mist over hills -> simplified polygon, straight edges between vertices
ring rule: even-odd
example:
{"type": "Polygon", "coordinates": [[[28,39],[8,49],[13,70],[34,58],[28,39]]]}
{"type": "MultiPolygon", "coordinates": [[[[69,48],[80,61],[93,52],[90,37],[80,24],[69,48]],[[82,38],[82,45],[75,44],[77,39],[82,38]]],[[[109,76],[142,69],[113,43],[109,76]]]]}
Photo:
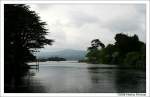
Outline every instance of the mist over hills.
{"type": "Polygon", "coordinates": [[[70,49],[66,49],[64,50],[52,52],[39,52],[38,57],[39,58],[45,58],[54,57],[58,57],[65,58],[67,60],[80,60],[84,59],[87,52],[82,50],[74,50],[70,49]]]}

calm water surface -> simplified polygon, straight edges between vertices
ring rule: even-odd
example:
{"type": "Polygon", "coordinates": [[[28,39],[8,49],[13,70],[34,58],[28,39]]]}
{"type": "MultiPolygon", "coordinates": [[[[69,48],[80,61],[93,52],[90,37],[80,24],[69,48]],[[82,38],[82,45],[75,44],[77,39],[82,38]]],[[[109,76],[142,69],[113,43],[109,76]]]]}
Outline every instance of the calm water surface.
{"type": "Polygon", "coordinates": [[[146,92],[145,86],[146,86],[145,76],[145,72],[144,71],[128,69],[119,69],[115,68],[118,66],[114,65],[94,64],[80,63],[73,61],[65,61],[63,62],[40,62],[40,67],[39,71],[33,70],[31,70],[30,75],[32,75],[32,77],[30,76],[26,77],[26,80],[29,80],[28,85],[29,89],[30,87],[30,92],[41,92],[46,93],[44,92],[51,93],[126,93],[128,92],[133,93],[131,92],[138,93],[142,93],[146,92]]]}

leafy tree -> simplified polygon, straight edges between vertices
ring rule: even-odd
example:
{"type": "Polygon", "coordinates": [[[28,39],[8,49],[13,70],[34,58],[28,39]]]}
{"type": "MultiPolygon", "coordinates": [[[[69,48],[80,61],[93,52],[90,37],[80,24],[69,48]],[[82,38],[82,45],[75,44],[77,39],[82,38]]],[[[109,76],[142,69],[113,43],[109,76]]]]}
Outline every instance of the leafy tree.
{"type": "Polygon", "coordinates": [[[105,48],[105,46],[99,39],[95,39],[91,41],[91,47],[87,48],[90,50],[94,49],[98,49],[99,47],[104,48],[105,48]]]}
{"type": "Polygon", "coordinates": [[[101,50],[100,56],[101,62],[107,64],[112,63],[113,59],[113,53],[115,52],[115,48],[113,44],[108,44],[105,48],[101,50]]]}
{"type": "Polygon", "coordinates": [[[131,36],[131,37],[126,35],[122,33],[118,33],[120,34],[116,34],[115,39],[116,40],[115,45],[120,53],[123,55],[124,55],[129,52],[136,51],[140,51],[141,46],[143,43],[139,41],[138,36],[137,35],[131,36]]]}
{"type": "Polygon", "coordinates": [[[143,56],[141,56],[139,52],[131,52],[127,54],[125,59],[124,60],[124,64],[126,65],[123,65],[127,67],[140,68],[145,68],[145,65],[142,64],[145,64],[145,60],[143,60],[143,56]]]}
{"type": "Polygon", "coordinates": [[[91,46],[94,47],[98,48],[99,46],[103,48],[106,46],[98,39],[95,39],[91,41],[91,46]]]}
{"type": "Polygon", "coordinates": [[[99,39],[95,39],[91,41],[91,47],[88,48],[88,52],[89,51],[86,56],[87,57],[89,62],[95,63],[99,63],[100,59],[99,60],[100,56],[100,50],[99,49],[101,46],[102,50],[105,46],[99,39]]]}
{"type": "Polygon", "coordinates": [[[115,40],[116,40],[115,44],[108,44],[105,48],[105,46],[99,39],[95,39],[92,41],[91,42],[91,47],[88,48],[88,52],[89,51],[86,56],[88,60],[88,62],[95,63],[113,64],[118,64],[120,66],[126,67],[141,68],[145,68],[146,60],[146,47],[145,43],[141,42],[138,37],[137,35],[129,36],[125,34],[121,33],[117,34],[116,33],[115,40]],[[100,46],[103,49],[99,49],[100,46]]]}
{"type": "Polygon", "coordinates": [[[4,58],[5,78],[5,82],[10,82],[11,77],[18,76],[22,75],[25,69],[26,68],[27,68],[26,62],[30,61],[35,59],[35,56],[33,54],[37,49],[42,48],[47,44],[50,45],[54,41],[50,39],[46,39],[45,36],[48,33],[46,28],[45,27],[46,23],[41,21],[39,16],[33,11],[32,12],[29,8],[29,6],[21,4],[5,4],[4,7],[4,49],[5,47],[4,54],[5,54],[4,58]]]}
{"type": "Polygon", "coordinates": [[[128,53],[133,52],[140,52],[141,49],[143,45],[145,45],[143,42],[139,41],[139,39],[137,35],[129,36],[125,34],[121,33],[117,34],[116,33],[115,40],[116,40],[115,44],[116,48],[119,53],[119,58],[118,63],[121,64],[123,63],[124,59],[128,53]]]}

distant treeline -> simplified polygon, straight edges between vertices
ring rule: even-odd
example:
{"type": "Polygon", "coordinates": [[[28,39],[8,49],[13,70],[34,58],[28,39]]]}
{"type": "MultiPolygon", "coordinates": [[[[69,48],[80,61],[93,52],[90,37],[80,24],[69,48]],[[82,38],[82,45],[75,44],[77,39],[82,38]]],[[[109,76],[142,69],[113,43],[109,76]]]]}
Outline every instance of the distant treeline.
{"type": "Polygon", "coordinates": [[[99,39],[95,39],[91,41],[91,45],[92,46],[88,47],[88,52],[86,56],[86,60],[81,60],[84,61],[95,64],[101,63],[106,64],[118,64],[118,66],[125,67],[136,68],[140,69],[141,68],[145,68],[146,66],[146,44],[140,41],[137,35],[129,36],[125,34],[121,33],[117,34],[116,33],[115,39],[115,43],[113,44],[108,44],[106,47],[99,39]]]}
{"type": "Polygon", "coordinates": [[[49,61],[66,61],[66,59],[65,58],[55,57],[52,57],[48,58],[42,58],[38,60],[42,62],[49,61]]]}

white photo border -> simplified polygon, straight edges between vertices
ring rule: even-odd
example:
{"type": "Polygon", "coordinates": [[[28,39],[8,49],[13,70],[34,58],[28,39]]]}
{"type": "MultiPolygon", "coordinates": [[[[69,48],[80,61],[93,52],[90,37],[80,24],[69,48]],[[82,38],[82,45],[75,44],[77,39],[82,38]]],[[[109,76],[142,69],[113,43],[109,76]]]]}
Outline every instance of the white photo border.
{"type": "MultiPolygon", "coordinates": [[[[113,0],[109,1],[108,0],[104,1],[38,1],[27,1],[23,0],[19,1],[15,0],[10,0],[8,1],[0,1],[0,20],[1,21],[0,26],[0,48],[0,75],[1,78],[0,83],[0,96],[4,97],[11,96],[17,97],[26,96],[59,96],[65,96],[63,97],[70,96],[87,96],[85,97],[92,96],[130,96],[128,95],[124,95],[124,93],[4,93],[4,4],[43,4],[47,3],[54,4],[95,4],[95,3],[99,4],[103,3],[104,4],[145,4],[146,6],[146,93],[140,93],[142,97],[142,94],[146,96],[150,96],[149,92],[150,90],[150,83],[149,85],[150,77],[150,65],[149,67],[150,61],[149,63],[150,57],[149,58],[150,52],[150,43],[149,25],[149,14],[150,16],[149,10],[150,6],[149,8],[150,3],[149,5],[150,2],[146,0],[142,1],[136,1],[138,0],[132,1],[111,1],[113,0]]],[[[138,96],[138,93],[129,93],[133,95],[129,95],[131,96],[138,96]]]]}

